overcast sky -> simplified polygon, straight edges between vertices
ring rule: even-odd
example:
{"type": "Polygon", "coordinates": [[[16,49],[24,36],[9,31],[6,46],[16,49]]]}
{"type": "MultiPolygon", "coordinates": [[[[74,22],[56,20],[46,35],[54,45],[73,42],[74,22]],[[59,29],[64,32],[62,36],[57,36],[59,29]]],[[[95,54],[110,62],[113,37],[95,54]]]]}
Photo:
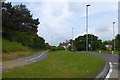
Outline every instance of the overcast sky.
{"type": "Polygon", "coordinates": [[[93,0],[89,0],[92,2],[86,2],[75,0],[69,0],[71,1],[63,0],[58,0],[50,2],[51,1],[45,0],[41,0],[43,1],[37,0],[29,1],[27,0],[23,2],[23,0],[22,0],[19,2],[15,0],[6,0],[14,2],[12,4],[14,5],[22,3],[26,5],[26,6],[31,12],[32,15],[33,13],[33,18],[39,18],[41,24],[39,25],[37,34],[45,39],[46,42],[53,45],[59,45],[59,43],[72,38],[72,27],[74,27],[74,39],[77,37],[86,33],[86,16],[85,12],[86,4],[90,4],[91,5],[89,8],[89,33],[91,33],[99,37],[99,39],[106,40],[111,40],[113,37],[113,21],[115,21],[115,32],[117,35],[118,31],[118,4],[117,0],[114,2],[112,0],[104,2],[105,1],[99,2],[101,1],[96,2],[93,0]]]}

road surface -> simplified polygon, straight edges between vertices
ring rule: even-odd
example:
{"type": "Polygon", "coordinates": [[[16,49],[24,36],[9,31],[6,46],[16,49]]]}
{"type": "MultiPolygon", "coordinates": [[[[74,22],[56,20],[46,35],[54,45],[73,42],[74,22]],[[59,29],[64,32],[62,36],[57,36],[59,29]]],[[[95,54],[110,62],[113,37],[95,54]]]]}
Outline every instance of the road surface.
{"type": "Polygon", "coordinates": [[[3,64],[2,67],[3,68],[0,68],[1,69],[3,70],[0,70],[1,71],[8,71],[6,70],[10,69],[21,66],[34,63],[37,62],[42,61],[48,57],[48,50],[45,51],[41,52],[39,52],[31,56],[26,57],[14,60],[9,61],[5,61],[1,64],[3,64]]]}
{"type": "Polygon", "coordinates": [[[25,57],[26,58],[17,59],[21,61],[29,62],[33,63],[34,62],[38,62],[43,60],[47,58],[48,57],[47,52],[48,54],[48,50],[47,50],[43,52],[39,52],[31,56],[25,57]]]}
{"type": "Polygon", "coordinates": [[[119,57],[119,55],[117,54],[105,54],[93,52],[88,53],[90,54],[94,54],[99,56],[106,60],[109,64],[110,68],[108,73],[105,78],[105,80],[120,80],[119,77],[120,77],[119,74],[120,70],[119,72],[119,66],[118,68],[119,62],[118,63],[119,57]]]}

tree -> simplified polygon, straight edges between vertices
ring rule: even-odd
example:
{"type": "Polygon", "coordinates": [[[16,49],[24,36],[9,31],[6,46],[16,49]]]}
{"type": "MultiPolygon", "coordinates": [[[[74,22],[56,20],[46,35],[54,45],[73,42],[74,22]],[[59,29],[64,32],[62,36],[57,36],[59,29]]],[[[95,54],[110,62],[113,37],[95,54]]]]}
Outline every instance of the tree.
{"type": "Polygon", "coordinates": [[[74,45],[78,51],[85,50],[85,37],[83,36],[79,36],[79,37],[75,39],[74,44],[74,45]]]}
{"type": "Polygon", "coordinates": [[[117,34],[115,39],[116,43],[115,41],[116,47],[116,48],[119,52],[120,50],[120,34],[117,34]]]}
{"type": "MultiPolygon", "coordinates": [[[[91,34],[88,34],[88,44],[91,46],[87,49],[91,50],[95,50],[100,48],[101,46],[102,40],[98,39],[98,37],[91,34]]],[[[85,35],[77,37],[74,42],[74,46],[75,46],[77,50],[81,51],[82,50],[86,50],[86,33],[85,35]]]]}
{"type": "Polygon", "coordinates": [[[2,26],[3,30],[2,33],[4,38],[9,39],[7,40],[15,41],[22,44],[22,45],[35,49],[41,49],[46,48],[47,45],[45,44],[45,40],[37,35],[37,30],[38,26],[40,23],[38,17],[37,19],[33,19],[31,14],[30,13],[30,12],[25,5],[21,4],[20,5],[12,6],[12,4],[10,3],[4,3],[3,1],[2,6],[2,7],[7,8],[2,10],[3,11],[2,14],[2,20],[4,24],[2,25],[3,27],[2,26]]]}

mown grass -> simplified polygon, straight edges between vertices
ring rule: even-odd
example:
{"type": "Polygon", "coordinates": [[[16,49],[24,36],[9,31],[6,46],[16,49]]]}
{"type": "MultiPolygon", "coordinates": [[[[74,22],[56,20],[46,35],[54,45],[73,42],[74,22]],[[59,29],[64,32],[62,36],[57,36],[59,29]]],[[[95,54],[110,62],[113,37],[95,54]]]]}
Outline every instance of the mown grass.
{"type": "Polygon", "coordinates": [[[3,78],[92,78],[96,76],[96,75],[101,69],[105,63],[104,60],[97,56],[93,55],[79,54],[81,53],[75,52],[59,51],[53,51],[55,52],[50,52],[49,55],[48,59],[45,60],[41,62],[39,62],[32,64],[17,68],[8,71],[3,73],[3,78]]]}

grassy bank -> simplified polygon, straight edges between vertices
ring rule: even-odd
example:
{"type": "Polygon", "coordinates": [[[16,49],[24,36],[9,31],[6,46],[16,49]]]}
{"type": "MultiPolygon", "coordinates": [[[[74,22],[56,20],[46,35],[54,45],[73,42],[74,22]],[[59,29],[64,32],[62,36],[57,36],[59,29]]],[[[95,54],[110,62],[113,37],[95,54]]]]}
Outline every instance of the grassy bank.
{"type": "Polygon", "coordinates": [[[34,53],[35,53],[35,51],[26,47],[21,45],[22,44],[19,44],[16,42],[9,41],[5,39],[2,39],[2,59],[3,61],[17,59],[15,58],[19,58],[31,55],[34,53]]]}
{"type": "Polygon", "coordinates": [[[25,66],[13,69],[14,70],[10,70],[7,72],[3,73],[3,78],[90,78],[95,76],[103,66],[105,61],[100,58],[94,55],[91,55],[81,54],[77,52],[73,52],[59,51],[53,51],[55,52],[50,52],[49,55],[48,59],[45,60],[41,62],[39,62],[25,66]]]}
{"type": "Polygon", "coordinates": [[[16,42],[9,41],[5,39],[2,39],[2,52],[8,53],[9,52],[23,51],[29,51],[29,48],[26,47],[21,45],[22,44],[19,44],[16,42]]]}

